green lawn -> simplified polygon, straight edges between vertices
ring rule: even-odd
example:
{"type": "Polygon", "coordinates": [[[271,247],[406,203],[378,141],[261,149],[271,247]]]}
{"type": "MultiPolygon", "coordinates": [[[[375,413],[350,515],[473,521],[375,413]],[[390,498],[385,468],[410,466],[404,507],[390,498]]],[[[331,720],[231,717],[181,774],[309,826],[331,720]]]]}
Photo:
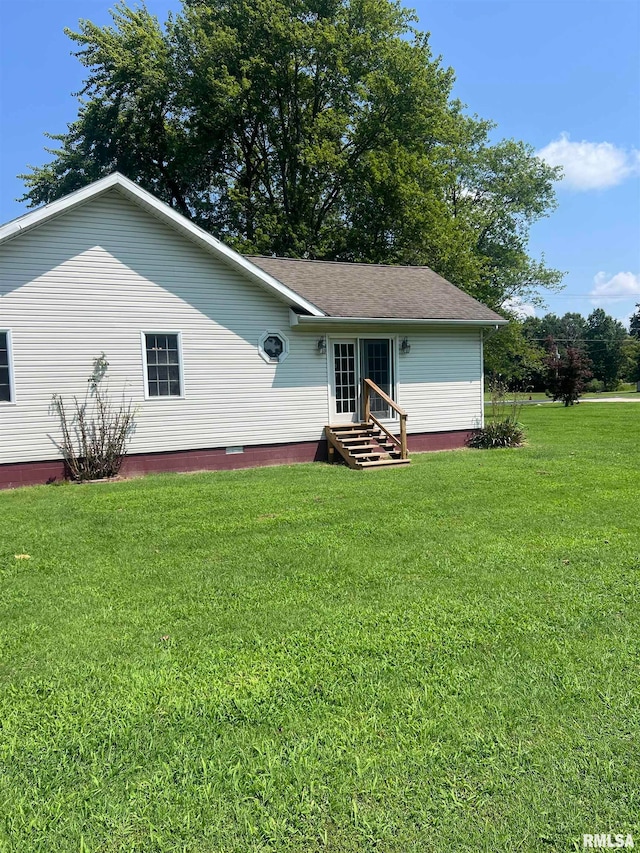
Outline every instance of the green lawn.
{"type": "MultiPolygon", "coordinates": [[[[636,390],[636,384],[624,383],[618,391],[596,392],[590,392],[582,395],[583,400],[615,398],[623,398],[631,400],[640,399],[640,393],[636,390]]],[[[526,402],[530,399],[534,401],[551,403],[551,399],[542,391],[534,391],[521,396],[526,402]]],[[[491,393],[485,390],[484,397],[485,404],[491,402],[491,393]]]]}
{"type": "Polygon", "coordinates": [[[420,851],[562,851],[582,849],[582,833],[633,832],[640,843],[640,405],[614,404],[572,407],[543,406],[523,410],[530,445],[516,451],[465,451],[414,456],[410,468],[364,472],[320,465],[150,478],[113,484],[45,487],[0,493],[0,850],[105,853],[295,851],[420,851]]]}

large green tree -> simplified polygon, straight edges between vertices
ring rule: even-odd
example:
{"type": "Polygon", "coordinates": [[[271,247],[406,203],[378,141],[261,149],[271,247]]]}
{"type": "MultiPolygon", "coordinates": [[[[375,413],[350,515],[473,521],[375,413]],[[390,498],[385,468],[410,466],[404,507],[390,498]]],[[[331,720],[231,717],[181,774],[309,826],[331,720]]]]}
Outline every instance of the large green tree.
{"type": "Polygon", "coordinates": [[[509,324],[494,331],[489,329],[484,340],[484,373],[490,380],[499,377],[511,387],[521,390],[533,390],[535,386],[544,387],[545,365],[544,366],[545,349],[525,334],[523,323],[517,317],[511,317],[509,324]]]}
{"type": "Polygon", "coordinates": [[[629,336],[623,343],[623,361],[620,376],[624,381],[635,383],[640,383],[640,337],[629,336]]]}
{"type": "Polygon", "coordinates": [[[602,309],[594,309],[587,319],[587,330],[586,337],[588,354],[591,361],[594,378],[604,383],[605,390],[614,390],[617,386],[625,359],[623,345],[628,336],[624,327],[621,323],[610,316],[602,309]]]}
{"type": "Polygon", "coordinates": [[[563,348],[569,346],[580,349],[585,349],[588,327],[588,323],[580,313],[570,312],[560,317],[552,313],[539,317],[527,317],[523,324],[523,333],[533,342],[542,346],[548,337],[553,337],[555,342],[563,348]]]}
{"type": "Polygon", "coordinates": [[[26,200],[31,206],[50,201],[117,169],[242,252],[388,263],[427,264],[497,309],[510,297],[535,298],[538,287],[556,287],[562,275],[527,253],[530,224],[553,209],[556,171],[539,160],[530,146],[513,140],[490,142],[491,123],[468,115],[452,97],[453,73],[432,56],[427,36],[416,29],[413,14],[391,0],[183,0],[183,10],[162,25],[144,8],[115,7],[112,26],[98,27],[86,19],[70,37],[78,47],[76,55],[88,70],[77,119],[56,140],[53,161],[26,174],[26,200]]]}
{"type": "Polygon", "coordinates": [[[636,304],[636,310],[630,318],[630,335],[640,340],[640,304],[636,304]]]}
{"type": "MultiPolygon", "coordinates": [[[[615,388],[621,379],[626,379],[628,374],[633,373],[633,361],[635,350],[629,346],[629,338],[623,325],[601,309],[595,309],[586,319],[578,313],[567,313],[561,317],[551,313],[540,317],[529,317],[522,324],[523,335],[533,345],[540,347],[551,337],[561,357],[571,348],[586,354],[590,360],[593,378],[608,390],[615,388]]],[[[530,383],[536,388],[544,387],[547,377],[534,369],[529,376],[530,383]]]]}
{"type": "Polygon", "coordinates": [[[548,339],[552,338],[560,353],[564,354],[568,348],[576,349],[582,352],[586,352],[586,344],[587,322],[579,313],[569,312],[560,317],[552,313],[539,317],[527,317],[522,324],[522,333],[524,338],[535,351],[537,358],[529,360],[530,368],[527,378],[529,385],[536,390],[545,390],[548,386],[548,374],[543,364],[545,357],[545,349],[548,339]]]}

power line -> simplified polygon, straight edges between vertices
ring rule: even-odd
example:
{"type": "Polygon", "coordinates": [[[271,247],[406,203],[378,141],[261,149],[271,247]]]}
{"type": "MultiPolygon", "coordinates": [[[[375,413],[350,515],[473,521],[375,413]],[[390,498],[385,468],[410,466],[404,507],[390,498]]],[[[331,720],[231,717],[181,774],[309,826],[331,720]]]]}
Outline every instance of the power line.
{"type": "Polygon", "coordinates": [[[582,343],[586,344],[603,342],[604,343],[609,343],[612,341],[608,338],[562,338],[552,335],[548,335],[543,338],[532,338],[528,337],[527,339],[531,341],[547,341],[551,336],[555,342],[567,342],[582,343]]]}

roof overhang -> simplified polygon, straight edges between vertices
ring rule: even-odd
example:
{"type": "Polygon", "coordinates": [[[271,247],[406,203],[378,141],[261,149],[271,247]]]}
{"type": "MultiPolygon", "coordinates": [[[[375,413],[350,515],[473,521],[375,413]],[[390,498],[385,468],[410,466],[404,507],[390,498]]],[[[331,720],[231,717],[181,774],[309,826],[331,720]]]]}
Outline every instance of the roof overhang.
{"type": "Polygon", "coordinates": [[[0,245],[23,234],[72,209],[80,206],[112,189],[116,189],[135,204],[149,212],[204,249],[251,279],[284,302],[314,317],[325,317],[323,311],[211,235],[144,189],[117,172],[110,175],[10,222],[0,228],[0,245]]]}
{"type": "Polygon", "coordinates": [[[290,310],[290,326],[298,325],[309,326],[316,328],[337,328],[347,325],[377,325],[404,326],[444,326],[486,328],[491,328],[508,325],[509,321],[503,318],[492,320],[437,319],[395,318],[389,318],[381,317],[377,318],[316,316],[300,315],[290,310]]]}

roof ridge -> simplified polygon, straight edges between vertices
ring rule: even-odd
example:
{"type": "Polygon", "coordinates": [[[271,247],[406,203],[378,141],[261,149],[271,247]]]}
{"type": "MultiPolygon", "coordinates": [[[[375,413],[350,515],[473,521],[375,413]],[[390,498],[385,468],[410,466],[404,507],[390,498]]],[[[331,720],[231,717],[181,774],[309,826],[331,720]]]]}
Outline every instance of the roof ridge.
{"type": "Polygon", "coordinates": [[[406,269],[427,270],[443,278],[440,274],[427,265],[395,264],[385,264],[362,261],[344,261],[302,258],[290,258],[282,256],[272,255],[255,255],[245,254],[244,257],[248,259],[282,261],[288,261],[304,263],[325,264],[364,267],[377,267],[383,269],[406,269]]]}

